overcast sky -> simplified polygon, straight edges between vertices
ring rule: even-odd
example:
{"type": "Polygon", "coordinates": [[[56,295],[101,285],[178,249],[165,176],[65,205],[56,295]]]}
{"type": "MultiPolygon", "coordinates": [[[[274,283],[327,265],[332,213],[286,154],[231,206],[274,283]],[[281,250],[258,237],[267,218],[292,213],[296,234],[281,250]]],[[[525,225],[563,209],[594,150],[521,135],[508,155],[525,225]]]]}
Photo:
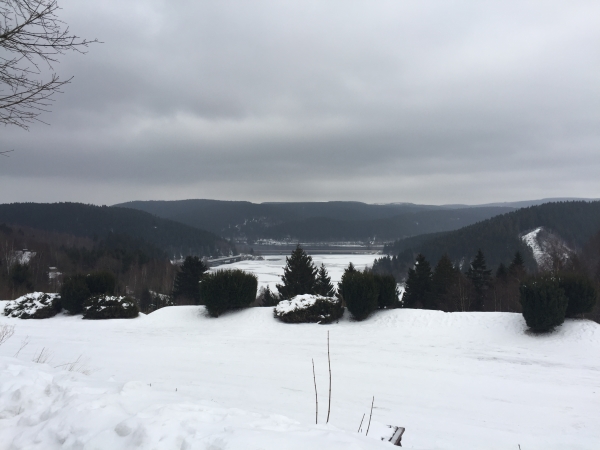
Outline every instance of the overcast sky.
{"type": "Polygon", "coordinates": [[[600,2],[594,1],[331,1],[59,0],[61,15],[75,34],[105,42],[90,47],[87,55],[69,55],[55,68],[61,77],[75,76],[43,119],[51,125],[34,124],[28,132],[14,127],[0,127],[0,150],[15,149],[9,158],[0,158],[0,201],[79,201],[106,205],[136,199],[212,198],[229,200],[272,201],[356,200],[369,202],[480,203],[551,197],[600,197],[600,2]]]}

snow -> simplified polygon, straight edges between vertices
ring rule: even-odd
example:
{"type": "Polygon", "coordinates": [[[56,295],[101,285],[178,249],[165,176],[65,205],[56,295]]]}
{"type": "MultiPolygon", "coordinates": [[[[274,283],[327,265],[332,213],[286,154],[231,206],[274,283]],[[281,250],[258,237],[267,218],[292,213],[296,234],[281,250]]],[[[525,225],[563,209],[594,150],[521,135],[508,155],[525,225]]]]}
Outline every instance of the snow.
{"type": "MultiPolygon", "coordinates": [[[[272,291],[277,292],[276,285],[281,283],[281,278],[286,261],[286,255],[271,255],[263,256],[264,260],[247,260],[211,268],[211,271],[227,269],[239,269],[251,272],[258,276],[258,285],[259,289],[268,285],[272,291]]],[[[313,261],[317,267],[324,263],[334,286],[340,281],[345,269],[351,261],[359,271],[368,266],[372,266],[374,261],[382,256],[377,254],[336,254],[332,255],[311,255],[313,261]]]]}
{"type": "Polygon", "coordinates": [[[40,310],[48,308],[52,308],[52,304],[55,299],[60,298],[60,294],[54,293],[33,292],[20,297],[13,301],[8,302],[3,308],[8,315],[12,317],[23,317],[28,318],[35,315],[40,310]]]}
{"type": "Polygon", "coordinates": [[[526,245],[532,250],[533,255],[538,267],[542,270],[548,270],[552,269],[553,262],[553,258],[558,258],[563,262],[569,259],[572,252],[560,237],[550,232],[543,227],[539,227],[534,230],[520,237],[526,245]]]}
{"type": "MultiPolygon", "coordinates": [[[[15,334],[0,347],[0,448],[21,449],[261,449],[391,449],[391,444],[379,440],[391,433],[387,425],[406,427],[402,447],[417,449],[519,449],[598,449],[600,440],[600,325],[586,320],[568,320],[550,335],[529,335],[521,315],[508,313],[452,313],[402,309],[378,311],[361,323],[349,319],[347,314],[337,324],[285,324],[274,318],[272,308],[253,308],[227,313],[216,319],[208,317],[202,306],[171,306],[134,319],[88,321],[62,314],[46,320],[24,321],[0,315],[0,325],[15,325],[15,334]],[[327,330],[330,334],[332,385],[331,421],[326,425],[328,381],[327,330]],[[375,399],[369,437],[356,433],[364,413],[368,421],[372,395],[375,399]],[[319,400],[319,425],[315,425],[315,400],[311,359],[314,359],[319,400]],[[32,363],[44,350],[50,358],[45,365],[32,363]]],[[[244,261],[233,265],[253,264],[262,283],[270,283],[281,266],[269,257],[264,261],[244,261]]],[[[349,260],[333,254],[327,267],[338,280],[349,260]]],[[[359,266],[369,263],[352,254],[352,261],[359,266]]]]}
{"type": "Polygon", "coordinates": [[[289,313],[297,310],[306,309],[314,305],[318,298],[323,300],[330,301],[330,303],[337,303],[338,300],[331,298],[308,294],[303,295],[299,295],[289,300],[283,300],[279,302],[275,309],[276,314],[281,315],[289,313]]]}

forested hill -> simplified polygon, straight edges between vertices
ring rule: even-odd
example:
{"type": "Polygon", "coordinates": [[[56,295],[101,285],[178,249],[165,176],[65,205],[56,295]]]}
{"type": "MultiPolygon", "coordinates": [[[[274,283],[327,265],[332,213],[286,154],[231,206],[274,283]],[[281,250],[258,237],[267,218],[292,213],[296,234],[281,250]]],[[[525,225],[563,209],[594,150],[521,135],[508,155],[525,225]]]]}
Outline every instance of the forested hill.
{"type": "Polygon", "coordinates": [[[145,241],[161,249],[171,255],[176,254],[208,255],[228,254],[231,246],[227,241],[212,233],[170,220],[160,218],[146,212],[133,209],[90,205],[78,203],[55,203],[51,204],[29,203],[0,204],[0,223],[25,226],[42,230],[71,234],[79,237],[104,238],[112,233],[123,234],[145,241]]]}
{"type": "Polygon", "coordinates": [[[309,202],[287,203],[256,203],[209,200],[183,200],[179,201],[138,201],[121,204],[116,206],[140,209],[156,215],[215,232],[220,235],[229,238],[254,240],[258,239],[299,240],[306,242],[347,241],[362,241],[374,239],[387,240],[424,233],[453,230],[514,209],[506,206],[471,207],[418,205],[405,203],[380,205],[357,202],[309,202]]]}
{"type": "Polygon", "coordinates": [[[293,236],[303,241],[322,241],[341,240],[352,241],[375,237],[380,240],[392,240],[402,236],[411,236],[428,233],[454,230],[506,212],[512,209],[501,207],[482,207],[480,208],[467,208],[451,210],[442,209],[410,212],[392,217],[372,220],[353,221],[330,218],[316,217],[289,222],[274,226],[268,230],[268,237],[275,239],[282,239],[288,236],[293,236]]]}
{"type": "Polygon", "coordinates": [[[520,251],[531,268],[535,266],[531,251],[519,238],[524,234],[538,227],[544,227],[560,237],[573,249],[583,246],[600,228],[600,202],[573,201],[571,202],[556,202],[520,209],[516,211],[494,217],[454,231],[426,236],[418,236],[397,241],[385,247],[384,251],[391,255],[397,255],[401,263],[412,263],[415,254],[422,253],[434,265],[445,252],[455,262],[471,260],[479,248],[483,251],[489,267],[495,267],[502,263],[510,263],[516,251],[520,251]]]}

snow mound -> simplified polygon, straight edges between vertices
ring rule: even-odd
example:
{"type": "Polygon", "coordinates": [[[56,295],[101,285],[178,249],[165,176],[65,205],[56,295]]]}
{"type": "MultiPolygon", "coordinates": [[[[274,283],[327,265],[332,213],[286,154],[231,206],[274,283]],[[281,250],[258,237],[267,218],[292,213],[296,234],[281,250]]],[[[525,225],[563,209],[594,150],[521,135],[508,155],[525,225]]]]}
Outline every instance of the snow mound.
{"type": "Polygon", "coordinates": [[[61,310],[60,297],[59,293],[53,293],[33,292],[20,297],[13,301],[7,302],[4,308],[4,314],[9,317],[25,319],[42,319],[55,316],[61,310]]]}
{"type": "Polygon", "coordinates": [[[243,449],[366,449],[385,448],[389,446],[374,439],[343,431],[330,426],[308,426],[280,415],[265,415],[241,409],[222,407],[210,401],[182,402],[176,393],[165,391],[142,382],[130,382],[123,384],[109,381],[105,382],[75,373],[53,369],[46,365],[26,363],[13,358],[1,357],[0,362],[0,441],[10,449],[42,449],[46,450],[72,448],[87,449],[226,449],[230,450],[243,449]]]}

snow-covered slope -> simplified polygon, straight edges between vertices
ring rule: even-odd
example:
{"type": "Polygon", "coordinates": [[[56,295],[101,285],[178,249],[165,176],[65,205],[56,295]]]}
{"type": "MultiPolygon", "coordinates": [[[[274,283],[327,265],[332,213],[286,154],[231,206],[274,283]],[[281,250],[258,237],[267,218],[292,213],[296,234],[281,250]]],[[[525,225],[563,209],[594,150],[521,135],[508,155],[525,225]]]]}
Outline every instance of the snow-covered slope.
{"type": "Polygon", "coordinates": [[[553,268],[554,260],[564,264],[571,256],[573,252],[560,237],[542,227],[539,227],[534,230],[520,237],[526,245],[531,248],[535,260],[539,269],[544,270],[549,270],[553,268]]]}
{"type": "Polygon", "coordinates": [[[361,324],[345,318],[331,325],[281,323],[273,318],[272,308],[255,308],[226,314],[216,319],[207,318],[202,307],[168,307],[137,319],[92,321],[61,315],[43,321],[27,321],[0,316],[0,324],[15,325],[15,335],[0,347],[0,439],[0,448],[120,448],[281,449],[392,448],[379,440],[387,424],[407,427],[403,447],[426,449],[518,449],[596,449],[600,440],[600,325],[587,321],[568,321],[553,334],[545,336],[528,335],[521,315],[505,313],[445,313],[434,311],[404,310],[380,311],[361,324]],[[328,383],[326,333],[330,331],[333,381],[331,421],[325,426],[328,383]],[[51,368],[74,361],[81,355],[91,376],[51,368]],[[363,413],[368,418],[372,395],[376,397],[369,437],[356,433],[363,413]],[[315,410],[311,357],[315,362],[319,402],[319,426],[314,426],[315,410]],[[30,363],[45,347],[52,357],[46,365],[30,363]],[[25,339],[28,343],[14,359],[25,339]]]}

